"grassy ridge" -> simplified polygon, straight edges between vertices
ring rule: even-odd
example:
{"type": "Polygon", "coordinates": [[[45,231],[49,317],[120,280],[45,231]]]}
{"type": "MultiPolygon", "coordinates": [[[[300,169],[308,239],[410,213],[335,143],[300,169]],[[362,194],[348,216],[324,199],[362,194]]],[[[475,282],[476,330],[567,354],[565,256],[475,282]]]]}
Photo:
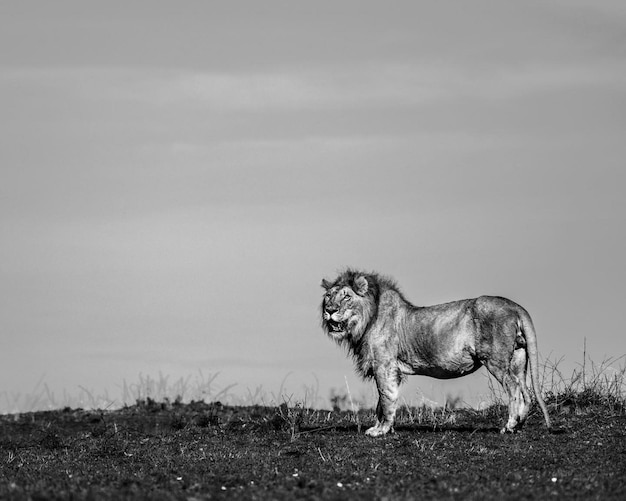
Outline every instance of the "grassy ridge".
{"type": "Polygon", "coordinates": [[[119,410],[95,412],[69,409],[2,417],[0,440],[0,499],[203,499],[226,498],[254,499],[323,498],[428,498],[499,499],[505,497],[588,497],[600,499],[621,498],[626,487],[623,471],[626,464],[626,413],[594,405],[563,414],[552,409],[560,433],[548,433],[539,414],[533,414],[521,434],[501,435],[497,432],[506,416],[505,409],[497,405],[486,410],[402,408],[394,434],[377,440],[364,436],[362,427],[373,423],[373,411],[320,411],[297,406],[260,407],[231,407],[218,404],[157,402],[149,399],[119,410]]]}
{"type": "Polygon", "coordinates": [[[0,499],[76,499],[80,500],[147,499],[307,499],[341,498],[346,499],[493,499],[531,497],[622,499],[626,488],[626,407],[623,369],[607,371],[614,363],[594,365],[586,362],[569,379],[562,378],[556,364],[551,370],[546,397],[557,431],[549,433],[535,407],[522,433],[501,436],[498,432],[508,413],[495,394],[493,405],[483,410],[403,406],[398,413],[396,433],[377,439],[366,437],[362,431],[375,420],[372,409],[329,410],[311,409],[298,402],[287,401],[274,406],[230,406],[212,402],[140,398],[133,404],[114,411],[71,409],[0,416],[0,499]]]}

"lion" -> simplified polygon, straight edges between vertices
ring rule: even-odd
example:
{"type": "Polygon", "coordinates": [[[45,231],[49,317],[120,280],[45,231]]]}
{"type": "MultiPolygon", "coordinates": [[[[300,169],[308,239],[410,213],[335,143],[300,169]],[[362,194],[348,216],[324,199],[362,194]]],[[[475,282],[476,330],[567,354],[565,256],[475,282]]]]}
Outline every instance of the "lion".
{"type": "Polygon", "coordinates": [[[358,373],[365,379],[373,378],[376,382],[379,398],[376,411],[377,423],[365,432],[372,437],[382,436],[393,430],[401,382],[409,375],[424,375],[442,379],[456,378],[472,373],[484,365],[508,393],[508,420],[500,433],[515,432],[521,428],[529,414],[531,399],[526,383],[526,371],[529,366],[535,397],[543,413],[547,427],[551,428],[548,410],[542,398],[538,380],[538,358],[536,334],[530,315],[523,307],[504,297],[484,296],[425,307],[415,306],[406,299],[392,280],[375,273],[367,273],[353,269],[347,269],[331,282],[324,279],[321,284],[325,291],[321,306],[323,327],[329,336],[339,344],[346,346],[355,361],[358,373]]]}

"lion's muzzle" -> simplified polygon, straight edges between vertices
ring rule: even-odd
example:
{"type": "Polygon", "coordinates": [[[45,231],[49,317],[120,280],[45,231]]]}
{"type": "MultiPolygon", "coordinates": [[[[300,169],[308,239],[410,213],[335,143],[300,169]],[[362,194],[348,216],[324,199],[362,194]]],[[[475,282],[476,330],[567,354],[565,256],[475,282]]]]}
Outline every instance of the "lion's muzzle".
{"type": "Polygon", "coordinates": [[[345,330],[342,321],[336,319],[336,312],[332,313],[325,309],[324,314],[324,319],[329,331],[332,332],[342,332],[345,330]]]}

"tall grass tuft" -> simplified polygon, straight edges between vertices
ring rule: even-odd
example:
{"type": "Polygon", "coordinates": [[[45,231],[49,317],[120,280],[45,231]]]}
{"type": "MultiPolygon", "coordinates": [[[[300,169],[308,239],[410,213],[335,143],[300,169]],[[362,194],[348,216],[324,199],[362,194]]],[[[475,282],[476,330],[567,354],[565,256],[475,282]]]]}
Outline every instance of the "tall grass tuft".
{"type": "Polygon", "coordinates": [[[570,377],[565,377],[559,366],[562,362],[562,358],[556,361],[546,360],[544,374],[547,373],[545,384],[549,386],[546,396],[546,403],[550,406],[566,412],[572,411],[577,412],[598,408],[611,412],[622,414],[626,412],[626,356],[605,358],[599,363],[594,362],[587,353],[585,340],[583,352],[583,360],[573,371],[570,377]]]}

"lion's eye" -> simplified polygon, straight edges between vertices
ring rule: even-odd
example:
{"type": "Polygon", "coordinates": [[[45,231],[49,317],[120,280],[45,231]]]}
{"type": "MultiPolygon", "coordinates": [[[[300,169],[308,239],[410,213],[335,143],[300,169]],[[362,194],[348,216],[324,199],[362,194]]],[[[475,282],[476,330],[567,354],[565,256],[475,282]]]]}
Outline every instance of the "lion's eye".
{"type": "Polygon", "coordinates": [[[349,295],[345,295],[342,299],[342,301],[346,301],[350,299],[350,296],[349,295]]]}

